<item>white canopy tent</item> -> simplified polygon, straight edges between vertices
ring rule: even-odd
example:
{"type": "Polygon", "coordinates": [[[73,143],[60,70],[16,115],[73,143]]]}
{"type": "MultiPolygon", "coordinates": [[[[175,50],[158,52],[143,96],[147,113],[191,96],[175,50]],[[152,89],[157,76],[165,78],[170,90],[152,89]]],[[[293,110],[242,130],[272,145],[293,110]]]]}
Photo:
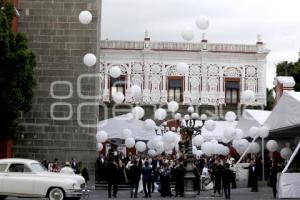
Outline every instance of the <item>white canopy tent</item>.
{"type": "Polygon", "coordinates": [[[285,91],[277,103],[272,112],[264,124],[270,128],[271,132],[280,129],[284,129],[289,128],[300,125],[300,92],[286,91],[285,91]]]}
{"type": "MultiPolygon", "coordinates": [[[[112,139],[113,138],[118,138],[125,139],[123,138],[122,137],[122,131],[125,129],[129,129],[131,130],[133,135],[132,136],[137,140],[149,140],[156,136],[155,131],[150,130],[146,130],[144,127],[144,121],[140,120],[128,120],[128,119],[127,115],[122,115],[116,117],[101,121],[98,124],[98,130],[106,131],[108,134],[108,138],[112,139]]],[[[232,126],[230,127],[235,127],[237,123],[237,121],[232,122],[222,121],[215,121],[216,123],[216,127],[213,131],[209,131],[204,128],[202,129],[202,133],[204,137],[208,140],[215,139],[219,141],[222,141],[223,135],[223,133],[226,128],[227,127],[232,126]]],[[[197,121],[197,122],[196,126],[201,125],[201,121],[197,121]]]]}
{"type": "Polygon", "coordinates": [[[149,140],[155,136],[155,131],[147,130],[144,127],[144,122],[141,120],[136,120],[138,119],[133,120],[129,120],[127,116],[128,115],[122,115],[116,117],[101,121],[98,124],[98,130],[106,131],[108,134],[108,138],[112,139],[113,138],[119,138],[124,139],[122,135],[123,130],[126,129],[130,129],[132,132],[132,136],[137,140],[149,140]]]}
{"type": "Polygon", "coordinates": [[[237,123],[237,121],[232,122],[224,121],[214,121],[216,122],[216,126],[214,130],[213,131],[209,131],[205,129],[205,126],[202,130],[202,135],[205,139],[210,140],[214,139],[218,141],[222,141],[223,140],[223,136],[224,130],[228,127],[235,127],[237,123]]]}
{"type": "Polygon", "coordinates": [[[237,128],[241,129],[244,133],[245,136],[249,136],[249,129],[254,126],[255,127],[259,127],[263,126],[266,120],[267,120],[271,113],[271,111],[258,110],[246,109],[245,109],[236,126],[236,128],[237,128]]]}

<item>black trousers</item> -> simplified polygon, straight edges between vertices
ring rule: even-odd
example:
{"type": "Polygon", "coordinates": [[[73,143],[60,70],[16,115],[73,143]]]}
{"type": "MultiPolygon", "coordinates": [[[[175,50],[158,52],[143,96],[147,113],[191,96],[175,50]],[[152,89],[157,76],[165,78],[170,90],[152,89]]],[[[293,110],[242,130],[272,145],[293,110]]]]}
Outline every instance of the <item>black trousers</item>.
{"type": "Polygon", "coordinates": [[[257,192],[258,190],[258,184],[257,180],[253,180],[252,183],[251,187],[252,185],[252,191],[253,191],[257,192]]]}
{"type": "Polygon", "coordinates": [[[146,197],[151,197],[151,180],[143,180],[143,188],[145,196],[146,197]]]}
{"type": "Polygon", "coordinates": [[[184,190],[184,181],[182,180],[178,181],[176,181],[175,189],[176,195],[176,196],[181,195],[179,196],[183,196],[184,190]]]}
{"type": "Polygon", "coordinates": [[[134,197],[137,197],[138,188],[139,184],[139,181],[133,181],[130,183],[131,191],[131,199],[133,196],[133,190],[135,190],[134,195],[134,197]]]}
{"type": "Polygon", "coordinates": [[[230,198],[230,183],[227,183],[223,185],[224,190],[225,198],[230,198]]]}
{"type": "Polygon", "coordinates": [[[113,185],[113,196],[116,196],[117,195],[118,185],[117,183],[113,182],[108,182],[108,197],[111,197],[111,193],[112,187],[113,185]]]}
{"type": "Polygon", "coordinates": [[[276,184],[274,184],[272,186],[273,192],[273,196],[275,199],[277,195],[277,191],[276,184]]]}

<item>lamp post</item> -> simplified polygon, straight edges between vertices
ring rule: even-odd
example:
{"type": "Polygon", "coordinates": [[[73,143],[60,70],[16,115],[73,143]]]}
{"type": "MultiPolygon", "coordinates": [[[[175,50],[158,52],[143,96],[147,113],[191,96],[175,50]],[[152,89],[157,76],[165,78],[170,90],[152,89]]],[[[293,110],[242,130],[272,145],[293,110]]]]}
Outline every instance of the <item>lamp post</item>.
{"type": "Polygon", "coordinates": [[[158,135],[163,136],[168,130],[169,132],[169,127],[167,127],[167,122],[162,122],[160,126],[155,128],[155,132],[157,136],[158,135]],[[158,132],[160,129],[160,133],[158,132]]]}
{"type": "Polygon", "coordinates": [[[195,178],[194,171],[194,158],[192,148],[192,137],[201,134],[201,131],[208,117],[204,114],[203,113],[199,119],[199,117],[198,113],[195,113],[193,107],[189,107],[188,110],[188,114],[183,116],[183,121],[180,125],[180,119],[176,119],[178,124],[179,124],[181,129],[181,133],[186,134],[187,134],[188,143],[187,156],[185,169],[186,171],[184,178],[184,196],[192,198],[196,196],[196,194],[194,191],[194,181],[196,177],[195,178]],[[200,119],[203,123],[199,126],[196,126],[196,121],[200,119]]]}

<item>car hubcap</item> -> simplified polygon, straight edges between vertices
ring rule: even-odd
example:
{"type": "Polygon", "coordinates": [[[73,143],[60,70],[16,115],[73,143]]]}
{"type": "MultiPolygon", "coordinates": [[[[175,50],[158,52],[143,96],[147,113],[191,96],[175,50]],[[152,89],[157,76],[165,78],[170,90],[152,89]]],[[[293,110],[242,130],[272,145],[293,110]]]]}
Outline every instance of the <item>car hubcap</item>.
{"type": "Polygon", "coordinates": [[[61,200],[62,198],[62,194],[59,190],[55,190],[51,192],[51,199],[56,200],[61,200]]]}

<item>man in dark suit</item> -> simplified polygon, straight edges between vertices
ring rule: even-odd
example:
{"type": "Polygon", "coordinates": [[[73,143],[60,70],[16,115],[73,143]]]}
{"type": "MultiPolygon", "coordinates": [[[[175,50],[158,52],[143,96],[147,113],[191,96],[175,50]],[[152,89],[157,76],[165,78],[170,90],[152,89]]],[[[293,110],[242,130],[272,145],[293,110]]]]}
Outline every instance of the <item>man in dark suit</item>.
{"type": "Polygon", "coordinates": [[[152,169],[153,168],[149,167],[149,162],[147,161],[145,161],[145,165],[142,170],[143,180],[143,188],[145,196],[143,197],[147,198],[151,198],[151,181],[152,173],[152,169]]]}
{"type": "Polygon", "coordinates": [[[258,192],[258,178],[259,172],[256,166],[256,162],[253,160],[250,161],[250,166],[248,167],[249,171],[248,183],[251,188],[252,188],[251,192],[258,192]]]}
{"type": "Polygon", "coordinates": [[[141,175],[141,166],[139,166],[138,167],[137,162],[138,161],[134,160],[132,165],[129,170],[129,177],[131,189],[131,198],[133,198],[133,190],[135,190],[134,194],[134,198],[137,198],[137,195],[139,183],[141,175]]]}
{"type": "Polygon", "coordinates": [[[230,199],[230,186],[232,179],[232,173],[233,173],[229,168],[229,163],[226,163],[225,166],[225,168],[223,172],[222,173],[222,179],[225,196],[225,199],[230,199]]]}
{"type": "Polygon", "coordinates": [[[110,156],[109,161],[106,167],[106,176],[108,184],[108,197],[111,198],[111,191],[113,185],[113,196],[116,197],[118,188],[118,175],[117,170],[118,172],[118,166],[116,162],[114,160],[112,156],[111,158],[110,156]]]}
{"type": "Polygon", "coordinates": [[[271,170],[270,175],[270,183],[273,190],[273,197],[276,198],[277,194],[277,175],[280,171],[280,169],[276,162],[274,161],[273,161],[271,170]]]}

